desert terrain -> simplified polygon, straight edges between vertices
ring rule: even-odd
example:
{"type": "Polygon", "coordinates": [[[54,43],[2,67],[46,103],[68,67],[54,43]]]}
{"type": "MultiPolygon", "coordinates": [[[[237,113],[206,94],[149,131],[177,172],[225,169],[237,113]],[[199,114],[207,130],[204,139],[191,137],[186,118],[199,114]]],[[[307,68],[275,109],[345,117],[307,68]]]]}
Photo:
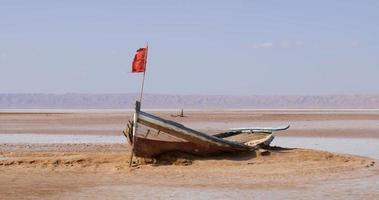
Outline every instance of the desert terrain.
{"type": "MultiPolygon", "coordinates": [[[[184,110],[184,117],[177,117],[178,111],[151,111],[156,115],[182,123],[192,128],[212,134],[234,127],[292,125],[288,131],[278,133],[276,140],[283,138],[291,140],[329,138],[339,141],[348,138],[352,141],[361,140],[375,142],[371,157],[361,153],[366,147],[357,146],[351,155],[337,148],[334,152],[328,152],[323,149],[315,150],[285,146],[275,142],[276,147],[271,147],[269,156],[258,151],[238,154],[229,154],[211,157],[195,157],[188,155],[163,155],[152,161],[143,163],[137,159],[129,169],[130,150],[121,134],[126,122],[131,116],[132,112],[96,111],[31,111],[8,111],[0,113],[0,199],[149,199],[153,198],[164,199],[264,199],[318,199],[322,198],[333,199],[379,199],[379,170],[375,143],[379,137],[379,112],[368,110],[210,110],[206,111],[184,110]],[[66,138],[81,138],[71,141],[66,138]]],[[[335,142],[335,146],[344,147],[342,143],[335,142]]]]}

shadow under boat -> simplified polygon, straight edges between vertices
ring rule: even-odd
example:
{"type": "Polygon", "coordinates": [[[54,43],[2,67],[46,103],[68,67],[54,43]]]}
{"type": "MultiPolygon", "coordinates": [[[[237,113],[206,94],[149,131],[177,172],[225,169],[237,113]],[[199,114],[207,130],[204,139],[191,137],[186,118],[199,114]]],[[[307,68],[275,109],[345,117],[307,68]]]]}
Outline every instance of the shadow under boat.
{"type": "Polygon", "coordinates": [[[287,130],[289,126],[273,128],[240,128],[232,129],[227,132],[211,135],[194,130],[176,122],[164,119],[145,112],[141,111],[139,102],[137,100],[133,119],[129,121],[127,127],[124,131],[124,134],[127,138],[128,143],[132,146],[132,150],[135,156],[146,158],[152,158],[168,152],[181,152],[201,156],[207,156],[216,155],[224,153],[241,152],[251,151],[269,145],[275,137],[273,133],[276,131],[287,130]]]}

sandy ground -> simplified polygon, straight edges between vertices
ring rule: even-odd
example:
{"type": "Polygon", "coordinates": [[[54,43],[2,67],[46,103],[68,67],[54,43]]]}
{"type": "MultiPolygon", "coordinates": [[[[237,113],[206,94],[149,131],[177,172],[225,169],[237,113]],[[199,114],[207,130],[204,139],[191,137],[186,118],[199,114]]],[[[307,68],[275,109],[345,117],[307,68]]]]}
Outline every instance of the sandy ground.
{"type": "MultiPolygon", "coordinates": [[[[1,199],[107,199],[144,198],[159,197],[163,198],[176,197],[175,192],[177,188],[182,188],[182,195],[195,189],[215,190],[213,195],[217,195],[217,190],[243,190],[237,196],[248,195],[251,190],[278,190],[291,192],[294,188],[300,191],[308,185],[315,185],[336,180],[343,181],[362,178],[362,175],[370,177],[379,176],[379,169],[376,165],[375,161],[367,158],[333,154],[326,152],[301,149],[272,149],[270,155],[263,156],[255,152],[236,155],[226,155],[208,158],[184,158],[174,159],[170,156],[161,158],[157,163],[145,165],[135,165],[131,168],[128,167],[129,153],[115,150],[111,151],[95,152],[91,150],[81,152],[76,148],[75,152],[60,151],[30,152],[2,152],[0,164],[0,189],[1,199]],[[148,192],[144,190],[153,190],[148,192]]],[[[374,191],[351,192],[345,195],[369,198],[374,197],[379,197],[379,193],[374,191]]],[[[312,197],[313,194],[293,192],[291,197],[312,197]]],[[[327,192],[322,196],[331,195],[340,190],[338,187],[327,192]]],[[[223,198],[233,198],[233,193],[225,193],[223,198]]],[[[199,193],[186,197],[201,198],[199,193]]],[[[271,194],[270,198],[279,197],[271,194]]]]}
{"type": "MultiPolygon", "coordinates": [[[[134,164],[132,168],[128,168],[129,150],[125,144],[0,144],[0,199],[151,199],[152,197],[160,199],[264,199],[379,199],[379,168],[376,160],[357,156],[334,154],[328,152],[303,149],[272,148],[269,155],[263,155],[259,152],[255,152],[204,158],[198,158],[187,156],[180,158],[170,155],[163,156],[153,163],[140,165],[134,164]]],[[[287,135],[320,136],[327,133],[337,137],[378,137],[378,130],[376,122],[379,118],[379,113],[332,112],[328,113],[273,111],[260,113],[249,111],[243,112],[229,111],[208,113],[200,112],[185,112],[185,118],[172,117],[172,113],[156,113],[160,115],[211,132],[216,132],[230,125],[261,124],[281,124],[289,122],[294,123],[293,128],[298,131],[282,133],[287,135]],[[339,124],[344,121],[355,122],[356,131],[350,131],[339,124]],[[322,124],[319,129],[315,129],[311,122],[322,124]],[[216,124],[222,126],[215,129],[210,128],[216,124]]],[[[76,134],[104,134],[115,135],[120,134],[126,119],[130,118],[130,113],[46,113],[28,114],[1,113],[0,118],[0,142],[2,133],[76,134]]]]}

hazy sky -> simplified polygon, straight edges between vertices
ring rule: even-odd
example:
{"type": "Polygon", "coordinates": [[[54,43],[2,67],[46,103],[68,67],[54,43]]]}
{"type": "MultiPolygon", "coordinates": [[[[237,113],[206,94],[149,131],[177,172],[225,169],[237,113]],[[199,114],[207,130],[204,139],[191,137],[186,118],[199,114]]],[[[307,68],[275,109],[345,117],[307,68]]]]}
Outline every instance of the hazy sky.
{"type": "Polygon", "coordinates": [[[145,91],[152,93],[189,94],[231,94],[238,95],[271,94],[309,95],[314,94],[379,94],[379,1],[337,0],[294,1],[290,0],[210,1],[152,1],[79,1],[0,0],[0,93],[36,92],[47,93],[64,93],[69,92],[92,93],[116,93],[139,92],[142,74],[130,74],[131,63],[135,50],[149,42],[149,55],[145,91]]]}

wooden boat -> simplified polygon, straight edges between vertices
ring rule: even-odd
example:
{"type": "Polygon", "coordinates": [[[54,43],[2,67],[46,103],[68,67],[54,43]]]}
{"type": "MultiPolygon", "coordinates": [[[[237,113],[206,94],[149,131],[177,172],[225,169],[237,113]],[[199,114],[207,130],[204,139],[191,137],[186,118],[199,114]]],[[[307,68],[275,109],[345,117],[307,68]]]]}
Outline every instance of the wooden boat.
{"type": "Polygon", "coordinates": [[[142,111],[140,109],[140,102],[137,101],[133,120],[129,121],[128,126],[124,131],[124,133],[127,138],[128,142],[132,147],[134,155],[138,157],[149,158],[155,157],[163,153],[172,152],[182,152],[202,156],[212,155],[231,152],[251,151],[261,146],[268,146],[274,138],[274,134],[272,132],[280,130],[285,130],[289,128],[289,126],[276,128],[261,128],[257,129],[253,128],[241,128],[233,129],[227,132],[214,135],[211,135],[194,130],[176,122],[164,119],[142,111]]]}

